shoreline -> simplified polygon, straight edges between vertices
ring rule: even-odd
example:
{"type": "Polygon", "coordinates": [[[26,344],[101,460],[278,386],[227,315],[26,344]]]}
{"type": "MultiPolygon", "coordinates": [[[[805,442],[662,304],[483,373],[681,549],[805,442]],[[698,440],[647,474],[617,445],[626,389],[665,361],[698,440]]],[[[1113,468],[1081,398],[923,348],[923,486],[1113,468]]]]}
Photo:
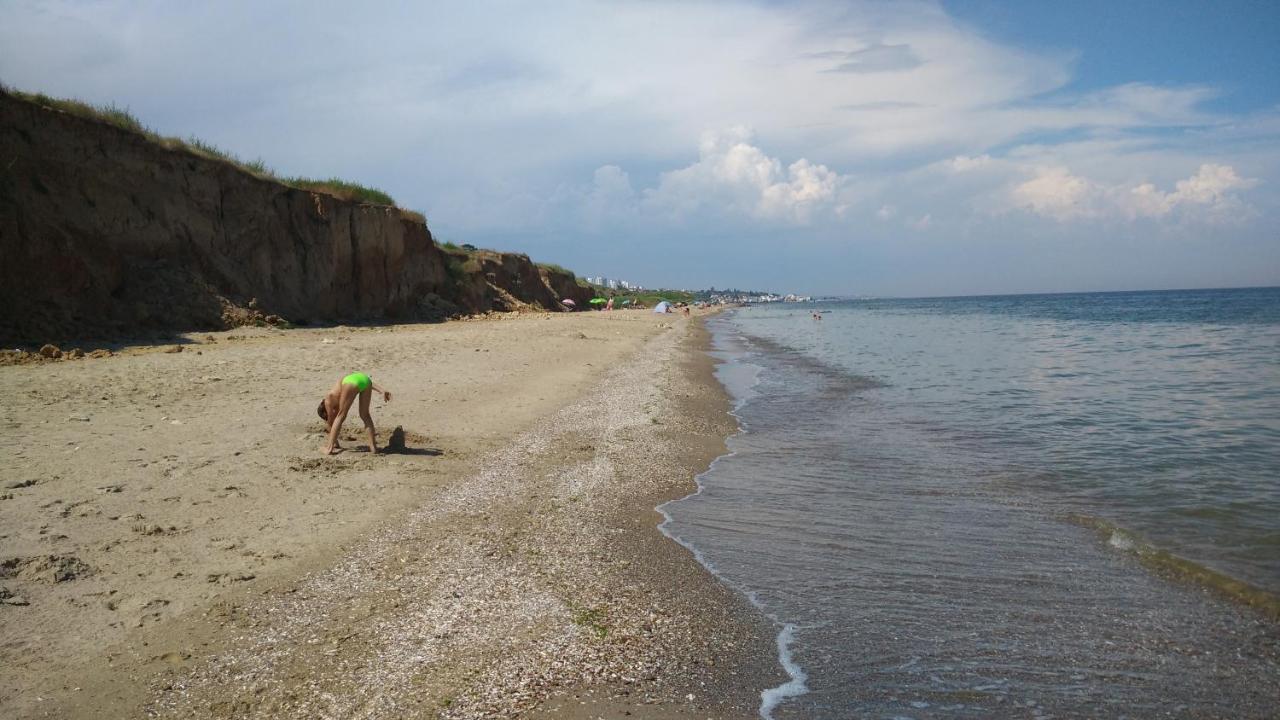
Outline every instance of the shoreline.
{"type": "MultiPolygon", "coordinates": [[[[517,713],[565,715],[566,706],[597,714],[640,707],[656,717],[755,717],[760,690],[780,682],[771,630],[749,604],[656,530],[658,503],[687,494],[694,476],[725,449],[727,398],[713,375],[701,322],[625,311],[610,317],[581,314],[368,330],[264,331],[239,342],[216,338],[194,362],[227,366],[276,367],[292,386],[312,384],[289,357],[326,341],[365,347],[340,353],[378,367],[398,358],[379,378],[403,393],[415,376],[444,397],[416,398],[373,411],[382,437],[402,423],[415,449],[443,453],[405,456],[347,453],[332,464],[299,450],[316,442],[313,431],[289,441],[290,459],[261,437],[241,451],[167,462],[163,481],[186,488],[218,478],[205,490],[221,496],[169,515],[187,523],[154,522],[161,532],[105,541],[100,552],[77,536],[102,530],[107,512],[61,515],[60,540],[27,539],[10,551],[74,544],[94,571],[84,579],[44,585],[6,578],[3,585],[31,595],[32,607],[6,607],[6,661],[18,669],[0,704],[22,717],[271,715],[301,717],[416,714],[462,717],[517,713]],[[274,566],[254,544],[255,527],[226,537],[227,553],[247,553],[253,572],[239,571],[208,555],[212,531],[192,542],[213,506],[237,504],[251,526],[256,502],[281,511],[311,505],[328,524],[289,515],[262,534],[295,538],[274,566]],[[110,553],[138,560],[146,578],[111,580],[110,553]],[[566,339],[589,348],[584,365],[559,368],[566,339]],[[147,564],[149,553],[187,566],[169,579],[147,564]],[[93,621],[136,614],[138,626],[92,631],[93,621]],[[526,374],[489,389],[490,373],[481,364],[526,374]],[[48,621],[21,630],[8,620],[21,611],[48,621]],[[54,629],[70,620],[65,634],[84,628],[68,651],[54,629]],[[182,585],[213,593],[182,597],[182,585]],[[421,358],[424,339],[437,356],[421,358]]],[[[47,437],[18,432],[9,440],[37,442],[36,458],[19,457],[22,466],[52,475],[5,501],[0,513],[27,507],[26,528],[56,509],[91,507],[139,490],[134,477],[114,494],[86,476],[69,491],[57,430],[47,437]],[[87,503],[71,498],[52,506],[34,495],[59,483],[63,494],[106,494],[87,503]]],[[[193,361],[192,355],[142,354],[81,363],[4,369],[13,376],[50,375],[69,380],[39,430],[93,389],[82,373],[119,377],[117,363],[168,366],[193,361]]],[[[105,436],[121,445],[163,430],[151,419],[105,436]]],[[[204,435],[208,443],[242,446],[244,432],[204,435]]],[[[269,410],[229,408],[244,421],[274,417],[269,410]]],[[[192,409],[223,414],[219,400],[206,397],[192,409]]],[[[102,474],[131,450],[97,464],[102,474]]],[[[178,387],[195,373],[169,378],[178,387]]]]}
{"type": "MultiPolygon", "coordinates": [[[[784,681],[761,690],[758,715],[764,718],[772,718],[772,712],[787,699],[808,693],[807,674],[794,660],[791,651],[796,625],[782,621],[772,614],[767,612],[750,591],[739,586],[723,575],[698,547],[673,532],[669,527],[675,521],[667,507],[700,495],[705,491],[703,477],[713,472],[717,463],[736,454],[728,445],[729,440],[745,432],[742,418],[738,413],[745,399],[735,400],[728,387],[715,375],[717,367],[728,360],[714,359],[711,369],[712,380],[720,387],[729,408],[724,411],[733,421],[733,432],[725,438],[724,451],[711,460],[694,478],[695,489],[691,492],[658,505],[654,510],[663,517],[657,528],[664,537],[689,551],[700,565],[718,580],[745,597],[757,613],[767,618],[776,630],[775,643],[778,663],[785,675],[784,681]]],[[[702,328],[707,336],[704,342],[704,353],[710,356],[715,337],[703,322],[702,328]]]]}

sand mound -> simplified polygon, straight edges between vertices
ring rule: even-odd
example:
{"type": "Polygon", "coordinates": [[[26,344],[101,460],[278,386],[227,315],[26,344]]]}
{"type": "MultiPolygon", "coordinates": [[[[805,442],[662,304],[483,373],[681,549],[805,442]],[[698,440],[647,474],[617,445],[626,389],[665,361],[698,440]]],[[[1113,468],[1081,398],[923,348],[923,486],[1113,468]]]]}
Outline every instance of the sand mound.
{"type": "Polygon", "coordinates": [[[0,578],[17,578],[25,580],[52,583],[57,583],[69,581],[92,574],[93,570],[89,565],[72,555],[46,555],[30,557],[15,557],[0,562],[0,578]]]}

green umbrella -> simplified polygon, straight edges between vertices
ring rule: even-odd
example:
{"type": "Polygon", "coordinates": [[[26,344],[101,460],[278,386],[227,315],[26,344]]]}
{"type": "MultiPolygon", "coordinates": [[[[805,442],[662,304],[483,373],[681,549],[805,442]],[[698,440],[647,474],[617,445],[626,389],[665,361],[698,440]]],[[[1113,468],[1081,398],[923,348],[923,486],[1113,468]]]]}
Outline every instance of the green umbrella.
{"type": "Polygon", "coordinates": [[[607,302],[606,298],[600,297],[596,297],[589,300],[590,304],[603,304],[607,302]]]}

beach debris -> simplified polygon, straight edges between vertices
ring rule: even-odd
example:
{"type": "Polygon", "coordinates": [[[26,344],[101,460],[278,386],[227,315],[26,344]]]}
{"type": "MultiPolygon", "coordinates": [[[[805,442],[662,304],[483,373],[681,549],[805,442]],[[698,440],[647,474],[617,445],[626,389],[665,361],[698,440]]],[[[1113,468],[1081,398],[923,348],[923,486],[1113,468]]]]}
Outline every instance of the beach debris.
{"type": "Polygon", "coordinates": [[[206,574],[206,582],[214,584],[226,584],[234,582],[245,582],[255,579],[256,575],[251,573],[241,573],[235,574],[227,572],[216,572],[206,574]]]}
{"type": "Polygon", "coordinates": [[[52,344],[47,344],[34,352],[20,349],[0,350],[0,365],[14,365],[39,363],[54,360],[78,359],[86,357],[103,357],[111,355],[110,350],[95,351],[86,355],[83,350],[77,348],[65,351],[52,344]]]}
{"type": "Polygon", "coordinates": [[[136,533],[146,536],[165,535],[173,534],[177,532],[177,527],[171,525],[167,529],[157,524],[152,524],[140,523],[132,526],[132,530],[136,533]]]}
{"type": "Polygon", "coordinates": [[[37,484],[39,480],[33,479],[25,479],[27,480],[10,481],[5,485],[5,489],[19,489],[33,486],[37,484]]]}
{"type": "Polygon", "coordinates": [[[179,353],[183,352],[183,345],[172,345],[164,348],[162,352],[169,353],[179,353]]]}
{"type": "Polygon", "coordinates": [[[28,600],[21,596],[14,593],[6,588],[0,587],[0,604],[15,606],[26,606],[30,604],[28,600]]]}

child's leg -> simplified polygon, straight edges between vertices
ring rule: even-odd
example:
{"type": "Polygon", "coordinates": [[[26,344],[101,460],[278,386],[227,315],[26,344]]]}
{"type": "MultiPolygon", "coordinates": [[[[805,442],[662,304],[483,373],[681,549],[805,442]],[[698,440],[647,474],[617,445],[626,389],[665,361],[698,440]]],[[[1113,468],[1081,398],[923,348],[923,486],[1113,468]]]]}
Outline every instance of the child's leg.
{"type": "Polygon", "coordinates": [[[372,394],[372,389],[367,389],[359,394],[359,413],[362,420],[368,433],[369,447],[371,453],[377,453],[376,436],[376,430],[370,412],[370,406],[372,394]]]}
{"type": "Polygon", "coordinates": [[[352,404],[358,392],[353,385],[341,385],[339,399],[339,406],[338,411],[332,421],[327,444],[323,450],[324,454],[332,454],[336,447],[339,433],[352,404]]]}

